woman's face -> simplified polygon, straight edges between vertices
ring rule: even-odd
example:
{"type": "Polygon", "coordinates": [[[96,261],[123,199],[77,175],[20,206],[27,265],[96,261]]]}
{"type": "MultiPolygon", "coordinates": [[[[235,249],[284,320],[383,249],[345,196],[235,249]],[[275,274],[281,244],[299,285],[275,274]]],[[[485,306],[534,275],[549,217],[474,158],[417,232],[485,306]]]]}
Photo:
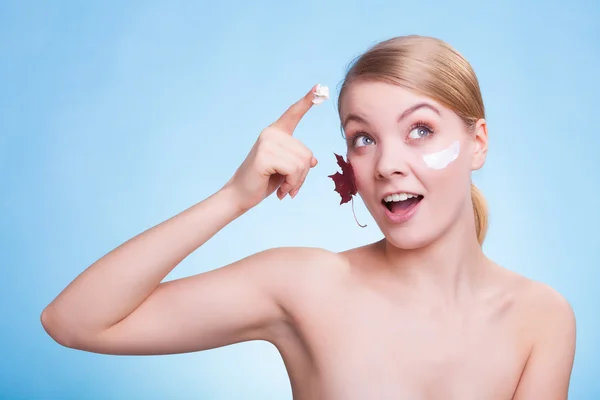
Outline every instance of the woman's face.
{"type": "Polygon", "coordinates": [[[470,197],[471,171],[479,168],[484,164],[487,147],[487,132],[484,120],[478,121],[474,131],[470,134],[461,118],[451,110],[428,98],[395,85],[369,81],[360,81],[351,83],[341,102],[341,119],[348,144],[347,156],[354,170],[358,192],[384,234],[394,246],[405,249],[413,249],[426,245],[444,233],[465,212],[473,213],[470,197]]]}

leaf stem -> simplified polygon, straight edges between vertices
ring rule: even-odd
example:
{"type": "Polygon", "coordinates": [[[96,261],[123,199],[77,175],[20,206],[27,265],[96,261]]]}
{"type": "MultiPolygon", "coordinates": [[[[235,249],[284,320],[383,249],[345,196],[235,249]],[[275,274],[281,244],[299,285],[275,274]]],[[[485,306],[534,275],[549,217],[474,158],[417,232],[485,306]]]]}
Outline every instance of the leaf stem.
{"type": "Polygon", "coordinates": [[[354,197],[353,195],[351,199],[352,205],[352,209],[355,220],[358,225],[362,228],[366,227],[367,226],[366,224],[362,225],[358,222],[355,211],[354,206],[354,197]]]}

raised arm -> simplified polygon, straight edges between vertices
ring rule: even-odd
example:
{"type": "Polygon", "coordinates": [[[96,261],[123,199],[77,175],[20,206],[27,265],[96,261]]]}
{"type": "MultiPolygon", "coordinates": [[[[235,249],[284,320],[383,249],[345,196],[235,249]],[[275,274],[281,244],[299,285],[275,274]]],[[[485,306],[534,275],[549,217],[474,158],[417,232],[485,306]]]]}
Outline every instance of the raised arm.
{"type": "MultiPolygon", "coordinates": [[[[48,334],[61,345],[88,351],[112,354],[153,354],[176,353],[206,349],[251,339],[269,339],[273,329],[283,317],[277,298],[277,286],[280,281],[277,269],[287,262],[289,253],[300,250],[276,249],[259,253],[224,267],[187,278],[161,283],[172,269],[225,226],[278,189],[280,199],[288,193],[295,195],[302,185],[308,171],[317,164],[312,154],[292,133],[302,117],[312,106],[314,88],[286,111],[277,121],[262,132],[247,157],[231,179],[220,191],[194,206],[123,243],[87,268],[56,297],[42,312],[41,321],[48,334]]],[[[303,257],[296,255],[288,259],[301,261],[303,257]]]]}

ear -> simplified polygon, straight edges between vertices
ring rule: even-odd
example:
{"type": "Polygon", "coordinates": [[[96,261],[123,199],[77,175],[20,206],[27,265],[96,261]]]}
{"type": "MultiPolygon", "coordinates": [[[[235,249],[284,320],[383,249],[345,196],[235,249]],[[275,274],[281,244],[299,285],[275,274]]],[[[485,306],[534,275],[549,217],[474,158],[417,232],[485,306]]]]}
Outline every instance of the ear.
{"type": "Polygon", "coordinates": [[[488,138],[487,125],[485,119],[480,119],[476,122],[472,136],[473,134],[472,151],[472,164],[471,166],[472,170],[477,170],[483,167],[486,158],[488,146],[488,138]]]}

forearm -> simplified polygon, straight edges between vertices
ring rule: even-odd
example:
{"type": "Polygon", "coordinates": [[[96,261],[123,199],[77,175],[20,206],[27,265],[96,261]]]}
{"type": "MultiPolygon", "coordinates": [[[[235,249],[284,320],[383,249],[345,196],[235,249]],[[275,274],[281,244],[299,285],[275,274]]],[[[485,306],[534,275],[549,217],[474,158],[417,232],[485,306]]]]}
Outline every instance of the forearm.
{"type": "Polygon", "coordinates": [[[86,335],[107,329],[127,316],[139,306],[177,265],[191,253],[207,241],[225,226],[243,213],[232,190],[226,186],[212,196],[129,240],[107,254],[90,266],[65,288],[44,311],[42,322],[51,335],[78,334],[86,335]]]}

